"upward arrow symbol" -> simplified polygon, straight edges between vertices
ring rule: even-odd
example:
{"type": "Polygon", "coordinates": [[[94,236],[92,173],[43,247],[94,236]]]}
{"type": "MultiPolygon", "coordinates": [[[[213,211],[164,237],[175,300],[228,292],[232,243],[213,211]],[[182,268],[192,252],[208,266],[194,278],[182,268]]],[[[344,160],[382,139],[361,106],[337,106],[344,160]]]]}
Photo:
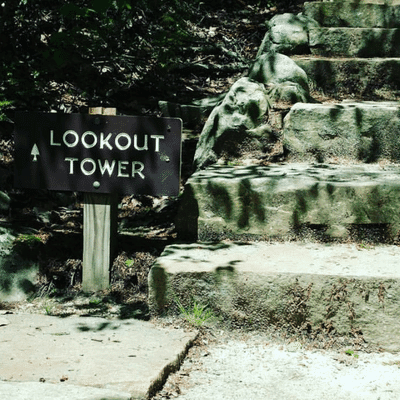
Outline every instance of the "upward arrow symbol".
{"type": "Polygon", "coordinates": [[[41,154],[40,153],[36,143],[35,143],[32,148],[31,153],[31,154],[33,157],[33,161],[36,162],[37,162],[37,156],[41,154]]]}

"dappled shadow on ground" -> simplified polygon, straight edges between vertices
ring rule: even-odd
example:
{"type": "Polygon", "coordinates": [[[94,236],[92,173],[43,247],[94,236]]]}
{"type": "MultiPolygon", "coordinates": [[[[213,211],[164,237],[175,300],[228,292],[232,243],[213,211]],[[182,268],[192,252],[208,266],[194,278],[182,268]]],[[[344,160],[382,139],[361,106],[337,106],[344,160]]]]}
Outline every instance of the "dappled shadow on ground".
{"type": "Polygon", "coordinates": [[[41,313],[45,312],[46,315],[55,316],[61,318],[67,318],[71,316],[88,317],[95,317],[125,320],[130,319],[142,320],[146,321],[150,319],[149,308],[148,308],[146,296],[142,295],[133,296],[129,299],[125,299],[121,297],[121,293],[112,293],[100,292],[93,294],[86,294],[79,292],[67,295],[60,291],[57,295],[45,296],[41,298],[32,299],[30,310],[35,309],[41,313]]]}
{"type": "Polygon", "coordinates": [[[95,301],[91,300],[86,304],[76,306],[76,309],[82,317],[89,316],[108,316],[110,314],[119,319],[126,319],[149,320],[149,310],[145,301],[135,301],[127,303],[120,303],[107,298],[103,298],[95,301]]]}

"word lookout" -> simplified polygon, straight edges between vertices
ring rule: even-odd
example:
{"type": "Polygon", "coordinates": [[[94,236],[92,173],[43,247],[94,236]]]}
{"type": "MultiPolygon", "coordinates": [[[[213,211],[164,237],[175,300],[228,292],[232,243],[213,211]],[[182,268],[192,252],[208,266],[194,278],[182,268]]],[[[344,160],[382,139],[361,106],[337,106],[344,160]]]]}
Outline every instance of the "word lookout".
{"type": "MultiPolygon", "coordinates": [[[[92,148],[98,145],[100,149],[104,149],[106,146],[109,150],[113,150],[113,145],[110,143],[114,135],[116,135],[113,142],[115,147],[119,150],[122,151],[129,149],[132,145],[132,137],[128,134],[123,132],[118,134],[110,133],[105,137],[104,133],[100,133],[99,138],[96,133],[89,131],[84,132],[80,138],[78,133],[73,130],[67,130],[62,136],[62,143],[55,140],[53,129],[50,132],[50,146],[61,146],[63,142],[64,145],[70,148],[76,147],[80,143],[87,149],[92,148]]],[[[148,139],[149,135],[144,135],[143,143],[140,147],[138,144],[138,136],[136,133],[133,137],[133,146],[135,150],[140,151],[148,150],[148,139]]],[[[150,135],[150,139],[155,140],[155,152],[159,152],[159,143],[161,139],[165,139],[163,135],[150,135]]]]}

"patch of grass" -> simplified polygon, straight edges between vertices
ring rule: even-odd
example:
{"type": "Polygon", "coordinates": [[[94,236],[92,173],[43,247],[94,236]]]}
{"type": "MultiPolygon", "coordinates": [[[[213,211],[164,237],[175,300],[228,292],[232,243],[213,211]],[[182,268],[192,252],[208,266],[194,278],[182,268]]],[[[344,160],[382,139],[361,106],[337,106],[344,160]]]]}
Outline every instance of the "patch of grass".
{"type": "Polygon", "coordinates": [[[193,304],[190,308],[186,309],[182,304],[176,296],[175,301],[181,313],[187,321],[192,325],[198,327],[202,326],[206,322],[216,318],[211,310],[207,310],[207,306],[200,305],[194,300],[193,304]]]}
{"type": "Polygon", "coordinates": [[[238,161],[229,161],[228,160],[227,165],[231,167],[238,166],[240,165],[240,162],[238,161]]]}
{"type": "Polygon", "coordinates": [[[375,246],[367,243],[360,243],[359,245],[359,249],[370,250],[376,249],[375,248],[375,246]]]}
{"type": "Polygon", "coordinates": [[[34,235],[30,234],[20,234],[15,240],[16,243],[20,243],[22,242],[27,244],[28,245],[34,245],[35,243],[42,242],[40,238],[34,235]]]}
{"type": "Polygon", "coordinates": [[[8,107],[12,105],[14,101],[0,100],[0,122],[7,121],[9,121],[8,117],[6,115],[3,111],[3,109],[8,107]]]}
{"type": "Polygon", "coordinates": [[[20,255],[24,258],[29,259],[35,259],[38,257],[40,250],[44,244],[41,238],[35,235],[31,234],[21,234],[13,241],[14,250],[20,255]]]}
{"type": "Polygon", "coordinates": [[[89,300],[89,305],[93,306],[97,306],[101,304],[102,303],[102,299],[98,298],[93,298],[89,300]]]}
{"type": "Polygon", "coordinates": [[[46,305],[45,310],[46,315],[51,316],[53,312],[53,307],[51,306],[47,306],[46,305]]]}
{"type": "Polygon", "coordinates": [[[345,351],[345,355],[346,354],[350,356],[354,356],[352,357],[357,358],[360,356],[357,354],[352,350],[349,349],[345,351]]]}

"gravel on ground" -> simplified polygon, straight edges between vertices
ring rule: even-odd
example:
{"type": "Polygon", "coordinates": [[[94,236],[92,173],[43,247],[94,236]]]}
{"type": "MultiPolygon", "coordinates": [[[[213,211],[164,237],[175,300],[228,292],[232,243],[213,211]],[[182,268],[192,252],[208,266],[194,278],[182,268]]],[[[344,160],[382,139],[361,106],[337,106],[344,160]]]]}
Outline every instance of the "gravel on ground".
{"type": "Polygon", "coordinates": [[[176,398],[180,400],[265,400],[317,399],[332,400],[392,400],[400,398],[400,355],[386,352],[376,352],[368,353],[347,348],[331,350],[311,349],[295,341],[290,343],[273,340],[268,336],[256,333],[241,334],[221,332],[200,338],[198,345],[192,348],[179,371],[170,377],[162,390],[153,397],[154,400],[160,400],[176,398]]]}

